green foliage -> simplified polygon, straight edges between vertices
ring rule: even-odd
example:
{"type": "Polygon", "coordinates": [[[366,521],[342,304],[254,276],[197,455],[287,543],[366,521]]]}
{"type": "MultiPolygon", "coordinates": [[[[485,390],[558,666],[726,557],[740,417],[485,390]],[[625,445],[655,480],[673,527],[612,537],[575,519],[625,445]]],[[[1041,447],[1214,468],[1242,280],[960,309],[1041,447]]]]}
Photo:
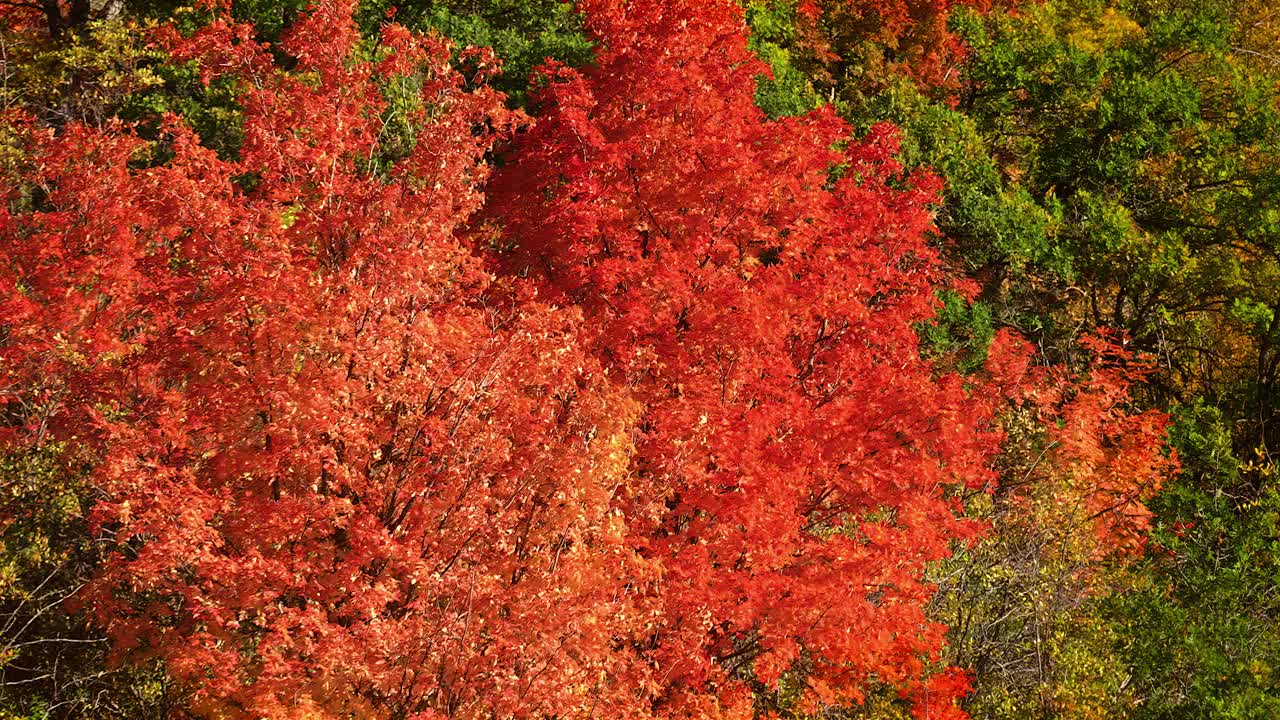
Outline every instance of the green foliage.
{"type": "MultiPolygon", "coordinates": [[[[1145,390],[1150,402],[1178,404],[1174,440],[1185,469],[1151,504],[1159,518],[1148,560],[1094,611],[1106,618],[1120,648],[1112,661],[1127,669],[1126,690],[1113,698],[1134,718],[1260,718],[1275,716],[1277,559],[1276,494],[1268,459],[1242,465],[1235,453],[1269,443],[1276,367],[1273,347],[1277,235],[1274,217],[1280,173],[1280,121],[1276,77],[1242,61],[1234,30],[1250,21],[1232,14],[1232,4],[1215,2],[1104,2],[1081,0],[1040,3],[1014,15],[963,18],[957,28],[974,50],[957,109],[972,121],[989,157],[998,164],[1005,186],[1016,188],[1051,216],[1053,256],[1026,251],[1037,243],[1002,244],[987,230],[976,245],[999,249],[994,258],[1007,273],[979,278],[1002,321],[1018,323],[1029,306],[1047,321],[1034,328],[1048,348],[1062,348],[1077,328],[1104,325],[1127,330],[1137,347],[1154,352],[1160,368],[1145,390]]],[[[961,264],[992,255],[971,250],[962,231],[953,249],[961,264]]],[[[960,175],[944,161],[938,165],[949,180],[960,175]]]]}
{"type": "Polygon", "coordinates": [[[793,65],[789,51],[777,45],[753,40],[754,50],[771,67],[772,77],[761,77],[758,82],[756,102],[770,117],[777,118],[802,115],[822,105],[822,100],[814,91],[804,74],[793,65]]]}
{"type": "Polygon", "coordinates": [[[459,47],[491,47],[502,63],[502,75],[491,84],[509,95],[512,105],[524,105],[528,100],[529,79],[534,68],[550,58],[575,67],[583,67],[591,62],[594,45],[585,34],[581,18],[571,3],[560,0],[431,0],[393,3],[388,0],[375,0],[362,4],[362,12],[366,20],[385,15],[386,9],[393,5],[397,8],[393,19],[416,31],[436,30],[448,37],[459,47]]]}
{"type": "Polygon", "coordinates": [[[154,24],[128,19],[90,21],[79,32],[69,35],[60,43],[46,43],[28,33],[0,26],[0,45],[5,53],[0,65],[0,106],[5,109],[22,107],[52,125],[74,121],[100,125],[117,116],[132,117],[139,111],[134,105],[136,98],[163,85],[164,81],[155,68],[163,54],[146,44],[146,36],[154,24]]]}
{"type": "Polygon", "coordinates": [[[982,302],[970,303],[955,291],[945,290],[938,293],[942,304],[934,320],[921,326],[920,331],[926,355],[939,359],[953,358],[958,371],[968,374],[984,366],[987,360],[989,348],[994,337],[995,329],[989,308],[982,302]]]}
{"type": "MultiPolygon", "coordinates": [[[[1070,262],[1048,263],[1031,253],[1029,266],[1079,290],[1056,297],[1058,308],[1091,323],[1127,329],[1143,347],[1170,355],[1189,352],[1202,341],[1187,322],[1231,299],[1239,281],[1231,270],[1242,248],[1266,252],[1277,245],[1270,192],[1277,179],[1276,138],[1280,125],[1274,81],[1242,69],[1231,48],[1230,30],[1235,23],[1221,3],[1081,2],[1035,4],[1017,15],[996,16],[981,24],[970,17],[959,30],[974,49],[958,108],[972,120],[1006,176],[1057,218],[1058,252],[1070,262]]],[[[1005,293],[1016,297],[1019,284],[1033,285],[1037,278],[1015,276],[1005,293]]],[[[1008,263],[1016,268],[1022,259],[1011,253],[1008,263]]]]}
{"type": "Polygon", "coordinates": [[[746,5],[746,19],[753,31],[748,46],[771,67],[772,77],[758,78],[756,102],[769,116],[775,118],[801,115],[822,105],[823,101],[804,72],[794,64],[791,51],[786,48],[795,40],[795,6],[785,0],[753,0],[746,5]]]}
{"type": "Polygon", "coordinates": [[[74,467],[68,468],[62,446],[47,445],[36,450],[0,454],[0,719],[82,718],[87,720],[163,718],[175,700],[160,674],[151,666],[115,668],[108,662],[105,638],[79,620],[73,612],[76,597],[98,559],[98,545],[91,540],[84,523],[94,495],[74,467]]]}
{"type": "Polygon", "coordinates": [[[1010,178],[1017,170],[1001,166],[989,152],[973,118],[942,103],[934,103],[905,85],[901,91],[885,98],[885,115],[898,121],[905,131],[904,159],[912,165],[929,166],[947,180],[947,196],[939,220],[953,249],[952,254],[970,272],[979,273],[988,268],[1017,276],[1039,267],[1060,276],[1070,273],[1070,259],[1056,243],[1062,212],[1054,194],[1048,192],[1038,198],[1010,178]]]}
{"type": "Polygon", "coordinates": [[[1250,720],[1276,717],[1280,712],[1280,507],[1276,465],[1264,459],[1242,464],[1233,457],[1230,429],[1221,411],[1200,401],[1178,409],[1172,438],[1183,458],[1184,471],[1161,495],[1156,506],[1162,519],[1152,534],[1153,551],[1149,554],[1144,582],[1114,597],[1108,611],[1123,634],[1135,693],[1144,700],[1133,716],[1152,719],[1199,718],[1250,720]]]}

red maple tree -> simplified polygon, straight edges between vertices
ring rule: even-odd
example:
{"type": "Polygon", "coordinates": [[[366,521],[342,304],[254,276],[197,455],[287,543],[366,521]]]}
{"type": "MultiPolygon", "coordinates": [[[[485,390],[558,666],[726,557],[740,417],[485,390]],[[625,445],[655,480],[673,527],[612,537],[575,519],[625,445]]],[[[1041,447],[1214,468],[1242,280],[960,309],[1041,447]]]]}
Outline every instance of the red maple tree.
{"type": "Polygon", "coordinates": [[[281,47],[297,64],[281,72],[248,28],[218,19],[191,38],[171,37],[177,57],[198,59],[207,73],[242,80],[245,142],[239,159],[220,159],[175,119],[154,148],[126,128],[67,127],[60,133],[32,130],[25,184],[35,196],[29,211],[0,213],[0,320],[10,441],[75,440],[91,443],[94,481],[105,492],[95,522],[119,549],[85,600],[122,653],[160,656],[174,677],[195,690],[194,711],[215,717],[471,717],[544,716],[633,703],[633,651],[622,642],[641,611],[626,589],[651,577],[650,565],[623,543],[624,528],[610,501],[613,487],[625,481],[632,402],[605,382],[600,366],[577,350],[576,313],[526,301],[517,307],[490,296],[490,277],[455,231],[481,202],[485,153],[514,119],[483,78],[452,67],[447,45],[388,26],[372,62],[359,59],[349,1],[329,0],[293,29],[281,47]],[[386,85],[397,82],[420,84],[413,151],[383,169],[386,85]]]}
{"type": "MultiPolygon", "coordinates": [[[[601,1],[582,2],[589,28],[603,46],[594,69],[547,68],[539,120],[492,183],[483,232],[507,250],[501,265],[511,275],[536,277],[546,298],[584,310],[593,353],[643,406],[631,484],[622,500],[632,546],[663,568],[660,623],[652,630],[649,653],[662,674],[665,713],[675,718],[749,714],[750,688],[773,687],[788,669],[803,677],[811,705],[856,700],[871,679],[918,693],[925,658],[939,646],[941,631],[922,614],[930,592],[920,570],[976,529],[957,518],[947,487],[987,482],[997,437],[990,424],[994,395],[979,396],[921,359],[914,325],[932,315],[941,269],[927,238],[937,183],[931,176],[902,173],[891,128],[877,127],[865,140],[849,141],[848,128],[828,111],[770,123],[753,103],[754,78],[763,70],[746,48],[741,11],[733,2],[601,1]]],[[[951,701],[945,692],[928,696],[938,718],[951,701]]]]}

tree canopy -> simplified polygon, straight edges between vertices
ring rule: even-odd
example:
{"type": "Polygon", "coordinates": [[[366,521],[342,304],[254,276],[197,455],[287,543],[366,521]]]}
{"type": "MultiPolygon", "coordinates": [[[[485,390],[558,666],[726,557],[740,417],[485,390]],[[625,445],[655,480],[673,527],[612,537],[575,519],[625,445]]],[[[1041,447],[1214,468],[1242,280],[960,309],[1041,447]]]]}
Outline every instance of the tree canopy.
{"type": "Polygon", "coordinates": [[[1277,511],[1273,460],[1280,98],[1275,10],[1252,0],[1046,0],[1015,4],[903,0],[580,0],[81,1],[0,3],[0,626],[0,718],[981,718],[1263,718],[1275,714],[1277,511]]]}

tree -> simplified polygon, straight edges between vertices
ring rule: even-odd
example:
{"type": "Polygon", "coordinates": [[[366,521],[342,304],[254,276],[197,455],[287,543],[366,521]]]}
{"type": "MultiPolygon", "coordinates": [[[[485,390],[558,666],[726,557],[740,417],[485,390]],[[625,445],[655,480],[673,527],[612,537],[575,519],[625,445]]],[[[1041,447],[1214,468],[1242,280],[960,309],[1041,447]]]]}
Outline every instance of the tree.
{"type": "Polygon", "coordinates": [[[1142,701],[1132,717],[1157,719],[1187,717],[1244,720],[1268,717],[1280,710],[1275,690],[1280,684],[1280,606],[1276,598],[1280,528],[1280,494],[1276,490],[1276,467],[1261,447],[1249,462],[1239,462],[1233,452],[1231,432],[1220,410],[1202,401],[1175,409],[1171,435],[1184,460],[1183,470],[1151,504],[1160,518],[1152,533],[1151,549],[1130,591],[1113,597],[1105,614],[1121,632],[1125,659],[1133,676],[1131,693],[1142,701]]]}
{"type": "Polygon", "coordinates": [[[1061,366],[1029,373],[1016,399],[999,417],[1006,436],[998,463],[1001,480],[992,493],[970,495],[969,512],[992,523],[991,531],[977,545],[939,564],[935,571],[940,589],[930,614],[948,625],[948,661],[973,670],[974,691],[963,705],[976,718],[1102,718],[1123,716],[1138,704],[1128,687],[1123,638],[1103,607],[1114,594],[1143,581],[1135,566],[1142,558],[1153,514],[1145,505],[1177,468],[1177,459],[1165,450],[1166,417],[1157,411],[1135,412],[1131,392],[1153,368],[1110,339],[1092,337],[1085,344],[1089,362],[1074,373],[1061,366]]]}
{"type": "Polygon", "coordinates": [[[933,315],[940,271],[927,238],[936,183],[929,175],[902,172],[892,129],[880,126],[860,142],[829,111],[769,123],[753,102],[754,77],[764,69],[747,51],[741,11],[731,3],[586,2],[586,26],[600,46],[596,67],[581,71],[548,66],[536,120],[493,180],[485,220],[475,231],[499,248],[505,273],[537,279],[541,297],[584,310],[590,350],[643,405],[625,512],[631,546],[662,567],[661,614],[645,649],[665,677],[665,713],[676,718],[746,713],[753,689],[764,699],[783,682],[800,682],[803,708],[856,701],[880,682],[917,698],[919,712],[942,718],[964,683],[940,674],[928,690],[926,668],[939,647],[942,629],[922,614],[933,589],[920,578],[925,564],[948,554],[952,541],[973,536],[977,526],[956,518],[955,487],[986,483],[998,435],[991,423],[995,387],[979,391],[922,359],[914,325],[933,315]]]}
{"type": "Polygon", "coordinates": [[[1005,174],[1050,209],[1052,237],[1068,263],[1064,272],[1028,262],[1025,270],[993,275],[991,299],[1043,317],[1045,346],[1061,348],[1074,327],[1101,323],[1124,328],[1160,362],[1141,393],[1177,418],[1171,440],[1188,463],[1153,501],[1156,544],[1125,584],[1133,588],[1096,607],[1111,627],[1130,679],[1133,717],[1263,717],[1276,680],[1277,651],[1268,626],[1276,611],[1267,588],[1274,578],[1275,548],[1265,539],[1274,525],[1274,474],[1268,449],[1274,445],[1274,288],[1278,175],[1276,73],[1263,59],[1269,11],[1252,2],[1051,3],[965,31],[975,50],[962,105],[1013,171],[1005,174]]]}
{"type": "Polygon", "coordinates": [[[479,203],[485,152],[514,119],[484,82],[488,56],[472,53],[467,73],[450,65],[447,45],[388,26],[371,60],[358,55],[349,2],[323,2],[290,32],[279,49],[294,59],[293,71],[281,72],[245,28],[218,17],[191,38],[171,37],[175,54],[199,60],[208,77],[230,74],[243,83],[245,142],[237,159],[220,159],[174,118],[159,145],[148,145],[125,127],[31,130],[26,199],[12,194],[0,222],[4,261],[0,310],[8,443],[38,446],[56,440],[86,446],[94,453],[90,481],[106,491],[92,523],[115,547],[85,601],[122,656],[162,658],[171,676],[196,693],[191,709],[201,715],[297,717],[361,712],[380,717],[548,715],[630,702],[643,675],[624,639],[644,612],[632,597],[650,578],[649,564],[627,548],[610,496],[625,479],[631,403],[602,383],[602,369],[575,351],[574,314],[526,301],[517,307],[491,296],[489,279],[455,230],[479,203]],[[387,92],[403,85],[416,90],[415,142],[402,157],[387,157],[382,135],[387,92]]]}

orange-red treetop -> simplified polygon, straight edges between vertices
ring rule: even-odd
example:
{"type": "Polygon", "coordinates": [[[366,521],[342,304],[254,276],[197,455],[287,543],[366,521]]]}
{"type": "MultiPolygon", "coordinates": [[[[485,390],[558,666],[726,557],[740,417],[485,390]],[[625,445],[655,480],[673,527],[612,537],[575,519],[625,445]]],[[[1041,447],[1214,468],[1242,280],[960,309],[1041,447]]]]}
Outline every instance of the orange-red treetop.
{"type": "Polygon", "coordinates": [[[651,638],[667,714],[675,718],[748,713],[751,682],[772,686],[788,667],[804,668],[815,703],[853,699],[870,678],[909,688],[922,672],[921,658],[939,646],[941,628],[926,622],[922,611],[931,589],[919,580],[924,563],[947,555],[951,541],[976,530],[957,518],[946,487],[987,483],[998,438],[990,422],[997,395],[970,392],[956,375],[940,375],[920,357],[914,325],[932,315],[940,265],[926,238],[937,184],[933,177],[901,171],[892,129],[881,126],[863,140],[848,141],[848,128],[828,111],[770,123],[753,103],[754,77],[764,69],[747,50],[740,10],[733,2],[582,2],[601,47],[597,66],[584,72],[549,67],[537,121],[491,184],[485,230],[512,247],[501,264],[511,275],[535,277],[546,300],[583,309],[590,351],[643,406],[631,475],[621,497],[631,545],[662,567],[661,614],[651,638]]]}

